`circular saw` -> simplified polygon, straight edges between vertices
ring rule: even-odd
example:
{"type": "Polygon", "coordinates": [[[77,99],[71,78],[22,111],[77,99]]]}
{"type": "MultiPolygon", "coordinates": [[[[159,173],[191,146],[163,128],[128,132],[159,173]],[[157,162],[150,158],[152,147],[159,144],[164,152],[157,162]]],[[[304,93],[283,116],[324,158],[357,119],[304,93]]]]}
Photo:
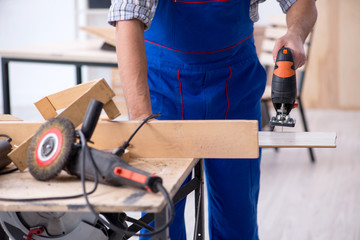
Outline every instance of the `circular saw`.
{"type": "Polygon", "coordinates": [[[98,225],[98,220],[92,213],[57,212],[0,212],[0,222],[2,227],[11,240],[24,240],[22,239],[30,240],[34,239],[37,240],[75,240],[73,239],[82,240],[90,239],[105,240],[112,239],[107,236],[107,232],[105,228],[98,225]]]}

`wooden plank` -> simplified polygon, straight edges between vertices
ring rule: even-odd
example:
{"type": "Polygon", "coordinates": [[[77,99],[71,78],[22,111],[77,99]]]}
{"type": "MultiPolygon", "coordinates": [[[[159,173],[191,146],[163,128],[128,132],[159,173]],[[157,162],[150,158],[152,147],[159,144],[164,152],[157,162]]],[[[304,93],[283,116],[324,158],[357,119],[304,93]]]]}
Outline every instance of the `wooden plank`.
{"type": "MultiPolygon", "coordinates": [[[[318,15],[317,21],[314,30],[310,51],[308,65],[306,71],[305,80],[302,98],[305,107],[310,108],[339,108],[339,85],[347,81],[343,77],[345,72],[341,72],[339,68],[340,64],[340,54],[344,49],[344,44],[347,46],[359,46],[359,44],[349,45],[348,42],[340,45],[340,29],[344,27],[339,24],[340,18],[339,14],[340,4],[343,2],[352,6],[353,5],[347,1],[329,0],[325,2],[321,1],[317,1],[318,15]]],[[[347,58],[344,64],[352,63],[356,63],[355,58],[347,58]]],[[[357,26],[353,25],[348,30],[359,28],[359,23],[357,26]]],[[[356,39],[356,36],[350,37],[346,36],[350,42],[350,38],[356,39]]],[[[354,57],[358,54],[351,54],[350,56],[354,57]]],[[[354,48],[352,53],[357,52],[354,48]]],[[[347,17],[351,18],[350,13],[347,17]]],[[[356,21],[353,22],[355,25],[356,21]]]]}
{"type": "MultiPolygon", "coordinates": [[[[155,157],[162,158],[188,158],[202,158],[206,157],[217,158],[256,158],[258,155],[258,126],[256,121],[232,120],[211,120],[199,121],[152,121],[144,125],[133,139],[129,148],[128,148],[132,157],[151,158],[155,157]]],[[[104,122],[100,121],[97,126],[91,140],[95,142],[94,147],[100,149],[112,149],[121,146],[130,136],[139,125],[139,121],[109,122],[104,122]]],[[[0,132],[6,133],[10,136],[18,136],[18,131],[22,133],[21,137],[32,135],[41,125],[41,123],[28,123],[15,124],[11,122],[0,123],[0,132]]],[[[27,147],[24,151],[22,158],[18,155],[18,161],[23,164],[26,154],[27,147]]],[[[25,138],[21,139],[16,139],[17,143],[25,138]]]]}
{"type": "MultiPolygon", "coordinates": [[[[145,157],[149,158],[160,157],[182,158],[187,156],[203,158],[203,157],[222,158],[232,158],[253,157],[257,157],[257,140],[260,147],[295,148],[331,148],[336,147],[336,133],[328,132],[261,132],[257,133],[257,124],[251,121],[233,120],[210,120],[202,121],[153,121],[146,124],[143,127],[133,139],[129,148],[132,157],[145,157]]],[[[92,140],[95,144],[91,146],[100,149],[113,149],[119,147],[131,134],[140,123],[136,121],[112,122],[106,122],[100,121],[95,130],[92,140]]],[[[0,132],[7,134],[13,138],[13,143],[18,144],[36,131],[41,126],[42,122],[12,122],[0,122],[0,132]]]]}
{"type": "MultiPolygon", "coordinates": [[[[64,196],[68,196],[82,193],[81,182],[75,177],[69,175],[63,171],[59,176],[52,180],[44,182],[35,180],[27,170],[24,172],[18,172],[6,175],[0,176],[0,196],[8,198],[34,198],[64,196]]],[[[159,212],[165,204],[164,198],[160,193],[154,194],[146,191],[128,187],[116,187],[99,184],[98,188],[95,193],[89,196],[89,200],[97,211],[106,212],[138,211],[155,212],[159,212]]],[[[183,159],[179,162],[172,159],[130,159],[130,164],[135,167],[157,175],[163,179],[164,186],[173,197],[198,161],[198,159],[183,159]]],[[[8,202],[0,201],[0,211],[57,211],[61,212],[74,211],[89,211],[85,204],[84,197],[74,199],[31,202],[8,202]]],[[[87,182],[86,186],[88,191],[92,189],[93,183],[87,182]]]]}
{"type": "Polygon", "coordinates": [[[44,122],[40,122],[14,121],[0,121],[0,132],[1,134],[5,134],[11,137],[12,139],[11,144],[15,146],[14,147],[18,146],[27,139],[35,133],[44,122]]]}
{"type": "MultiPolygon", "coordinates": [[[[140,157],[171,158],[252,158],[258,157],[258,141],[257,137],[258,131],[258,126],[257,121],[235,120],[187,120],[183,121],[152,121],[144,125],[138,133],[133,139],[129,148],[130,155],[136,158],[140,157]]],[[[92,140],[97,148],[103,149],[116,148],[122,145],[130,136],[139,125],[139,121],[125,121],[123,122],[103,122],[97,125],[92,140]],[[117,136],[110,138],[108,136],[117,136]]]]}
{"type": "Polygon", "coordinates": [[[120,115],[120,114],[119,110],[115,104],[116,103],[112,100],[109,100],[109,101],[105,103],[103,109],[104,107],[104,110],[109,118],[110,120],[114,119],[120,115]]]}
{"type": "Polygon", "coordinates": [[[83,30],[92,35],[94,35],[100,38],[106,42],[108,44],[114,46],[116,46],[115,32],[115,28],[113,27],[104,27],[88,26],[84,26],[86,27],[82,27],[79,29],[83,30]]]}
{"type": "Polygon", "coordinates": [[[339,1],[339,20],[338,22],[339,30],[338,34],[339,38],[339,49],[338,53],[339,57],[339,63],[338,67],[339,71],[339,79],[337,88],[339,96],[339,106],[344,109],[360,109],[359,97],[360,81],[358,81],[360,73],[359,62],[360,64],[360,47],[359,43],[360,35],[360,14],[358,13],[360,8],[360,0],[348,0],[346,1],[339,1]],[[350,26],[348,27],[342,27],[344,26],[350,26]]]}
{"type": "MultiPolygon", "coordinates": [[[[47,96],[46,97],[51,104],[52,104],[55,111],[58,110],[68,107],[70,105],[83,94],[93,86],[99,81],[101,81],[104,79],[98,79],[100,80],[96,80],[80,84],[64,90],[51,94],[47,96]]],[[[36,107],[38,103],[42,101],[42,99],[35,103],[36,107]]],[[[43,111],[41,107],[37,109],[41,112],[43,111]]]]}
{"type": "Polygon", "coordinates": [[[35,103],[34,104],[39,111],[42,116],[45,120],[47,120],[51,118],[56,117],[57,115],[56,109],[51,102],[48,97],[45,97],[35,103]]]}
{"type": "Polygon", "coordinates": [[[22,119],[16,117],[9,114],[0,114],[0,121],[22,121],[22,119]]]}
{"type": "MultiPolygon", "coordinates": [[[[58,111],[57,106],[58,107],[62,107],[66,106],[65,110],[63,110],[58,116],[64,117],[72,121],[75,127],[81,124],[89,103],[91,99],[95,99],[101,102],[107,103],[113,99],[111,98],[115,95],[104,79],[98,79],[85,84],[68,89],[69,93],[69,96],[66,94],[67,90],[62,91],[59,93],[53,94],[48,97],[51,105],[58,111]],[[65,106],[70,102],[72,104],[65,106]],[[81,92],[85,90],[85,93],[81,92]],[[55,106],[57,104],[56,108],[55,106]]],[[[21,143],[21,145],[12,151],[9,155],[10,158],[21,171],[26,169],[27,165],[26,158],[27,150],[29,147],[32,139],[32,135],[27,139],[21,143]]],[[[112,115],[108,118],[114,118],[120,114],[115,105],[110,105],[105,108],[112,115]]],[[[52,108],[49,114],[47,111],[50,108],[40,108],[45,105],[38,104],[39,110],[43,116],[50,116],[50,114],[54,114],[52,108]]]]}
{"type": "Polygon", "coordinates": [[[265,148],[336,148],[336,133],[332,132],[268,132],[262,131],[264,132],[259,132],[259,146],[265,148]]]}
{"type": "Polygon", "coordinates": [[[117,67],[117,57],[115,51],[105,51],[100,49],[104,41],[97,39],[92,39],[90,40],[76,40],[46,44],[26,46],[27,47],[5,48],[0,48],[0,56],[10,58],[42,60],[61,61],[70,61],[89,62],[98,63],[113,64],[117,67]]]}

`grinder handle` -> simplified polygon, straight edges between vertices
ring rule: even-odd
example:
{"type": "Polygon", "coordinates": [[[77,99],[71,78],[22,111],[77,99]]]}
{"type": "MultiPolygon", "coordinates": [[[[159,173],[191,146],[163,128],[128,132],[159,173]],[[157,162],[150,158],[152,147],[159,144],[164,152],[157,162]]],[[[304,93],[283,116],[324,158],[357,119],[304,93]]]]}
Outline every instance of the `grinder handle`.
{"type": "Polygon", "coordinates": [[[98,181],[107,185],[120,186],[132,186],[132,187],[144,189],[150,192],[158,193],[157,183],[162,183],[162,178],[131,166],[123,159],[116,155],[92,148],[89,147],[90,152],[83,157],[84,151],[79,151],[75,160],[68,164],[67,169],[69,173],[81,177],[81,163],[84,158],[85,162],[85,179],[93,181],[95,179],[93,166],[93,162],[97,170],[98,177],[98,181]]]}
{"type": "Polygon", "coordinates": [[[93,133],[96,126],[102,110],[104,104],[101,102],[97,100],[93,99],[91,99],[84,117],[81,129],[87,141],[89,141],[93,133]]]}

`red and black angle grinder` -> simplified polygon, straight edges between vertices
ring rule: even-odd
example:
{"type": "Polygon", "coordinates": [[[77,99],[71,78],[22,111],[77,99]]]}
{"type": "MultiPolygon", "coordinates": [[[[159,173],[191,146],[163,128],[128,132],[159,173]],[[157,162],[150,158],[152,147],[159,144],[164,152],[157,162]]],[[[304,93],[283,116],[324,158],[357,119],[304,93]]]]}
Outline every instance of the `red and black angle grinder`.
{"type": "Polygon", "coordinates": [[[276,115],[270,119],[270,126],[273,127],[277,126],[294,127],[296,120],[290,117],[290,111],[294,108],[297,95],[297,89],[296,76],[293,56],[292,51],[288,48],[281,48],[278,52],[275,64],[272,81],[271,92],[271,96],[276,115]]]}
{"type": "Polygon", "coordinates": [[[30,173],[37,179],[44,181],[56,177],[64,168],[69,174],[81,177],[82,160],[85,160],[85,180],[92,180],[96,179],[101,183],[117,186],[126,185],[147,190],[148,191],[158,193],[157,184],[162,183],[162,179],[157,176],[133,167],[119,156],[114,154],[86,146],[87,151],[84,151],[86,141],[90,141],[104,104],[96,100],[92,99],[85,114],[80,133],[83,135],[83,139],[75,134],[80,132],[75,130],[74,126],[71,121],[66,118],[60,117],[53,118],[49,120],[40,127],[33,137],[28,151],[27,162],[30,173]]]}
{"type": "MultiPolygon", "coordinates": [[[[44,240],[51,239],[62,240],[77,239],[82,240],[89,239],[106,240],[127,239],[131,236],[151,236],[165,230],[173,221],[175,213],[172,199],[162,184],[162,179],[157,176],[133,167],[120,157],[124,149],[128,146],[131,139],[140,127],[158,114],[153,114],[143,121],[128,140],[123,145],[111,153],[92,148],[87,145],[91,138],[103,107],[102,102],[91,100],[85,115],[81,129],[75,130],[74,126],[69,119],[61,117],[53,118],[43,124],[33,136],[27,155],[27,162],[30,173],[38,180],[45,181],[55,177],[63,170],[80,178],[83,186],[83,194],[65,197],[59,199],[65,199],[83,196],[91,212],[0,212],[0,225],[11,239],[33,239],[44,240]],[[166,224],[156,229],[141,221],[130,218],[124,213],[97,213],[88,200],[87,195],[95,191],[98,182],[116,186],[125,185],[143,189],[153,193],[160,192],[164,197],[168,206],[169,219],[166,224]],[[132,231],[126,222],[131,222],[150,231],[149,233],[138,234],[132,231]],[[87,192],[85,186],[85,180],[94,180],[94,188],[91,192],[87,192]]],[[[4,153],[9,151],[9,144],[1,144],[0,140],[0,146],[4,153]]],[[[31,201],[35,199],[24,199],[31,201]]],[[[12,141],[8,139],[6,142],[12,141]]]]}

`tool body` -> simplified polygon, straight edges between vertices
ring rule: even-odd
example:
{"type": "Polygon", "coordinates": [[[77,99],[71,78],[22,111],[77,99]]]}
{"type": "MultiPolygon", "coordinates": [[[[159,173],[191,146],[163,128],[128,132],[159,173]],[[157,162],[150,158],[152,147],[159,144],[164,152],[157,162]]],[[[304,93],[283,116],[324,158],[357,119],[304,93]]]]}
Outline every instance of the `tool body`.
{"type": "Polygon", "coordinates": [[[296,76],[293,56],[291,50],[288,48],[281,48],[278,52],[274,69],[272,81],[271,98],[277,115],[270,119],[270,126],[272,127],[276,126],[295,127],[295,119],[291,118],[289,114],[295,105],[295,101],[297,96],[297,89],[296,76]]]}
{"type": "Polygon", "coordinates": [[[11,144],[10,143],[12,139],[8,136],[3,134],[0,134],[0,137],[5,137],[8,139],[6,140],[0,139],[0,170],[4,168],[11,163],[11,160],[7,155],[11,152],[12,148],[11,144]]]}
{"type": "MultiPolygon", "coordinates": [[[[135,235],[135,232],[128,231],[127,221],[135,223],[132,219],[127,217],[125,213],[102,213],[101,217],[90,204],[87,195],[94,192],[98,183],[102,183],[115,186],[125,185],[146,190],[150,192],[161,192],[165,198],[169,209],[170,219],[167,223],[157,229],[150,228],[147,224],[142,223],[145,228],[152,231],[143,235],[149,236],[164,231],[171,223],[174,217],[174,208],[171,198],[162,184],[162,179],[155,175],[133,167],[120,157],[121,156],[92,148],[86,145],[90,141],[104,104],[96,100],[91,100],[83,120],[82,128],[76,131],[70,119],[60,117],[52,118],[41,126],[33,137],[28,151],[27,160],[30,173],[38,180],[44,181],[54,178],[63,170],[80,178],[83,186],[83,195],[91,212],[84,213],[48,212],[8,212],[0,213],[0,223],[7,235],[14,239],[35,239],[42,240],[51,239],[64,240],[77,239],[81,240],[90,239],[108,240],[125,239],[126,235],[135,235]],[[85,180],[94,180],[95,184],[93,191],[87,192],[85,186],[85,180]]],[[[3,148],[5,153],[9,151],[9,145],[5,143],[3,148]]],[[[79,197],[79,194],[70,197],[79,197]]],[[[126,145],[130,145],[128,140],[126,145]]]]}
{"type": "Polygon", "coordinates": [[[85,179],[95,181],[95,175],[92,167],[88,166],[94,166],[97,170],[97,177],[99,182],[105,184],[116,186],[124,185],[144,189],[150,192],[157,192],[156,183],[158,182],[162,183],[161,178],[157,176],[131,166],[124,160],[116,155],[92,148],[89,148],[89,153],[81,151],[77,151],[77,154],[71,162],[67,165],[66,170],[69,174],[81,177],[81,158],[85,157],[85,179]],[[83,156],[84,154],[89,156],[83,156]]]}
{"type": "Polygon", "coordinates": [[[65,170],[72,175],[81,176],[82,163],[85,165],[85,180],[97,180],[101,183],[117,186],[123,185],[127,185],[153,192],[157,192],[156,183],[162,183],[162,179],[157,176],[133,167],[119,156],[86,146],[84,146],[84,142],[89,142],[95,128],[101,112],[103,104],[97,100],[92,100],[85,115],[81,129],[78,133],[83,135],[83,139],[76,143],[74,127],[70,120],[60,117],[51,119],[41,127],[34,136],[29,148],[27,160],[30,173],[38,180],[48,180],[58,175],[61,170],[65,170]]]}

